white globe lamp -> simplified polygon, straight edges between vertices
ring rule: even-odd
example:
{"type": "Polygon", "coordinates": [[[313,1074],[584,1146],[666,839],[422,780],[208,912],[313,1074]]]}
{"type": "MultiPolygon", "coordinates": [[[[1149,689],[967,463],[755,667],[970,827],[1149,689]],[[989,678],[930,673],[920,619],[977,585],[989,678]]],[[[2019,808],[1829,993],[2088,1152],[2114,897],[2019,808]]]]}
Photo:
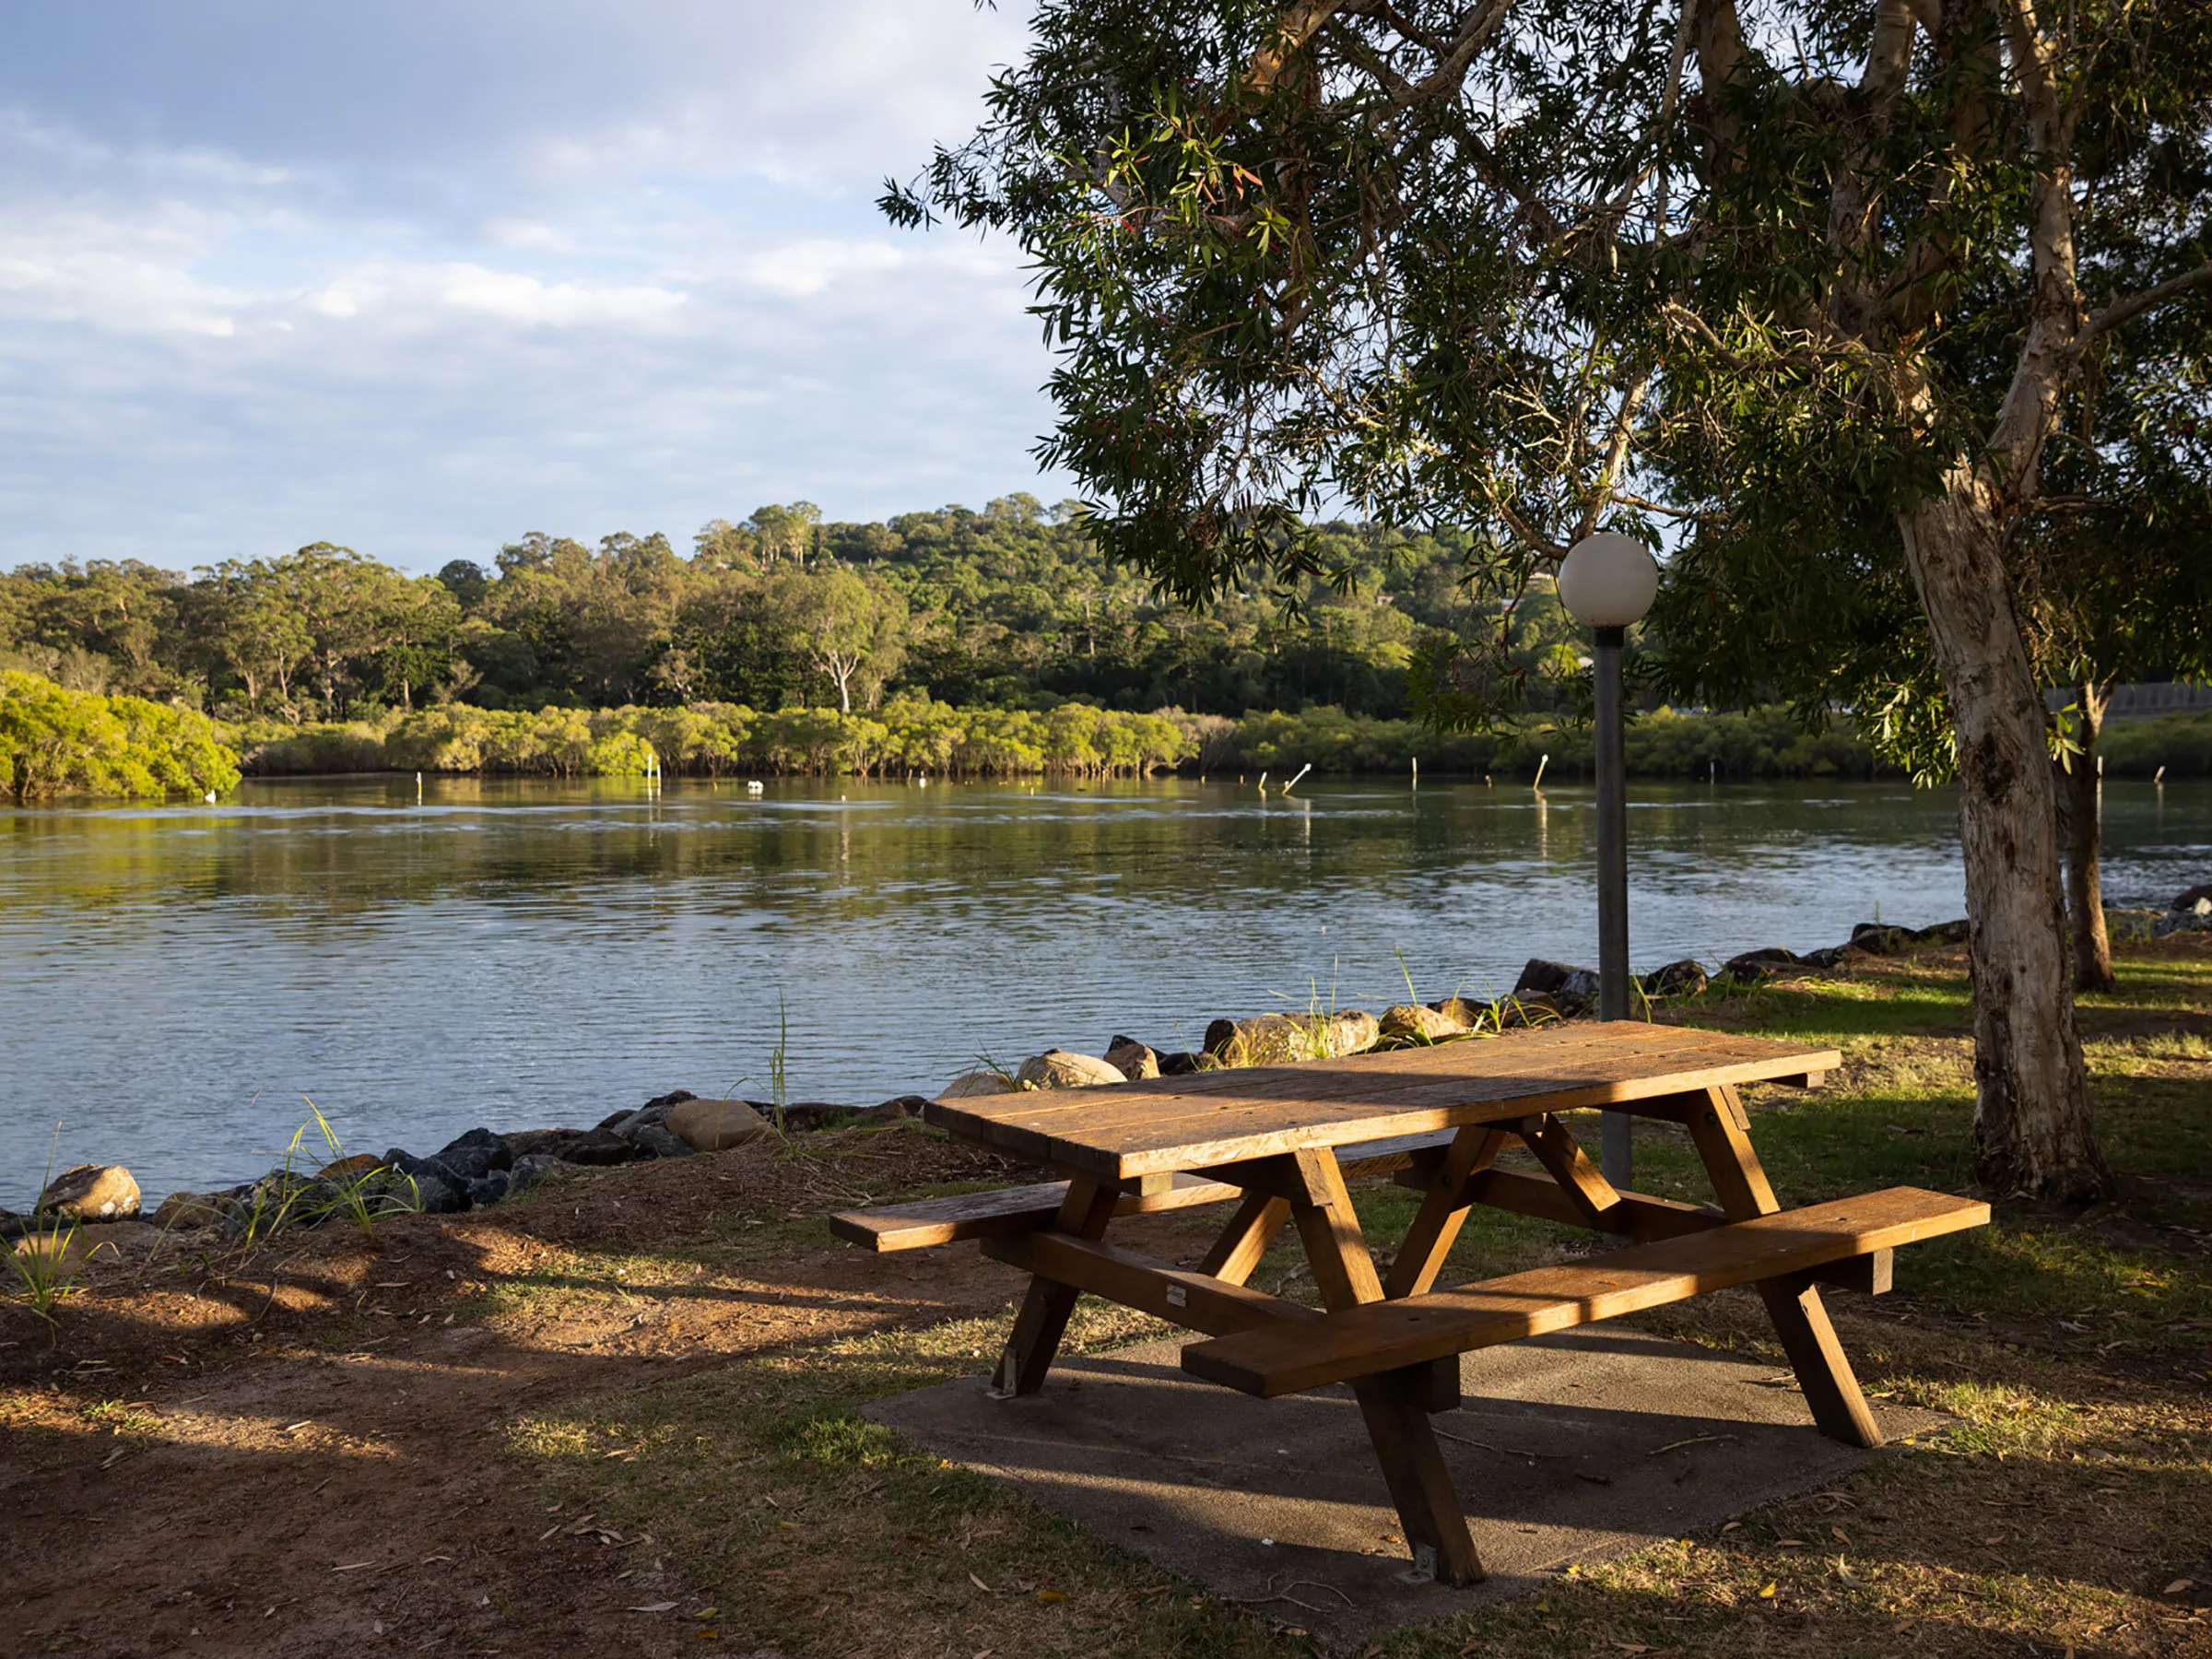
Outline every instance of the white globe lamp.
{"type": "Polygon", "coordinates": [[[1656,597],[1660,570],[1647,547],[1629,535],[1607,532],[1587,536],[1568,551],[1557,573],[1557,592],[1561,604],[1576,619],[1594,629],[1625,628],[1643,619],[1656,597]]]}

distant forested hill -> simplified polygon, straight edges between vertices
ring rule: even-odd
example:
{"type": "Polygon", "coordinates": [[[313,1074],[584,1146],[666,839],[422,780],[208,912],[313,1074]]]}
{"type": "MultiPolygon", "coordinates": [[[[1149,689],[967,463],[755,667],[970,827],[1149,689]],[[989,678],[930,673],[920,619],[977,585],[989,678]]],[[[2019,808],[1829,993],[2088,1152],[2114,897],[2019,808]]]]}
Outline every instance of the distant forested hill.
{"type": "MultiPolygon", "coordinates": [[[[808,503],[762,507],[740,522],[710,522],[682,553],[664,535],[615,534],[594,547],[544,533],[522,536],[483,564],[454,560],[435,576],[413,577],[347,548],[320,542],[278,558],[233,560],[187,574],[130,560],[23,566],[0,578],[0,666],[31,670],[71,688],[178,700],[223,719],[306,724],[457,701],[496,711],[731,703],[769,711],[816,705],[864,712],[903,691],[964,707],[1043,710],[1072,700],[1125,712],[1178,707],[1196,715],[1337,707],[1352,717],[1391,720],[1407,715],[1407,663],[1423,634],[1472,622],[1460,583],[1461,538],[1335,524],[1321,537],[1346,586],[1313,581],[1293,596],[1254,586],[1196,616],[1156,600],[1144,582],[1098,554],[1075,511],[1016,494],[977,512],[956,506],[872,524],[825,523],[808,503]]],[[[1548,591],[1535,592],[1514,613],[1515,658],[1529,673],[1529,707],[1539,712],[1570,704],[1576,641],[1548,591]]]]}

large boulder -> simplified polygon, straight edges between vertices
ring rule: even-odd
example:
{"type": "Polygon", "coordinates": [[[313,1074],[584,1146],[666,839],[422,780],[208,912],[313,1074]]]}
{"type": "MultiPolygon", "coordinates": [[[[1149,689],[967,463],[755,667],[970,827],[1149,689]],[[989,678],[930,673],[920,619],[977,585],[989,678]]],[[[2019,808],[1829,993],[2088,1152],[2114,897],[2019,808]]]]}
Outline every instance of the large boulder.
{"type": "Polygon", "coordinates": [[[153,1214],[153,1225],[165,1230],[220,1227],[227,1218],[226,1201],[219,1195],[180,1191],[167,1196],[153,1214]]]}
{"type": "Polygon", "coordinates": [[[124,1167],[86,1164],[74,1167],[53,1178],[41,1192],[34,1208],[41,1214],[83,1221],[111,1220],[137,1215],[140,1204],[140,1188],[129,1171],[124,1167]]]}
{"type": "Polygon", "coordinates": [[[573,1141],[586,1132],[571,1128],[559,1127],[505,1133],[501,1137],[507,1147],[512,1163],[518,1164],[525,1157],[559,1156],[559,1147],[573,1141]]]}
{"type": "Polygon", "coordinates": [[[1465,1035],[1470,1029],[1469,1024],[1438,1010],[1417,1005],[1395,1005],[1385,1009],[1378,1021],[1382,1037],[1415,1045],[1440,1041],[1465,1035]]]}
{"type": "Polygon", "coordinates": [[[1046,1090],[1119,1084],[1128,1080],[1122,1072],[1105,1060],[1056,1048],[1025,1061],[1018,1071],[1016,1082],[1026,1088],[1046,1090]]]}
{"type": "Polygon", "coordinates": [[[533,1152],[518,1157],[509,1172],[509,1196],[516,1196],[547,1180],[574,1173],[576,1167],[549,1153],[533,1152]]]}
{"type": "MultiPolygon", "coordinates": [[[[782,1124],[786,1131],[815,1131],[834,1126],[879,1124],[922,1115],[928,1100],[922,1096],[902,1095],[867,1107],[819,1101],[791,1102],[782,1107],[782,1124]]],[[[747,1101],[764,1116],[774,1122],[774,1107],[770,1103],[747,1101]]]]}
{"type": "Polygon", "coordinates": [[[1018,1091],[1018,1086],[1015,1079],[1005,1073],[992,1069],[980,1069],[963,1074],[946,1087],[935,1098],[942,1100],[988,1096],[1018,1091]]]}
{"type": "Polygon", "coordinates": [[[771,1124],[743,1100],[692,1099],[669,1107],[665,1128],[699,1151],[721,1151],[744,1146],[774,1134],[771,1124]]]}
{"type": "Polygon", "coordinates": [[[508,1196],[512,1190],[512,1170],[494,1170],[467,1182],[465,1191],[468,1208],[482,1207],[500,1202],[508,1196]]]}
{"type": "Polygon", "coordinates": [[[2199,913],[2212,913],[2212,883],[2194,885],[2176,896],[2169,908],[2175,912],[2195,912],[2199,913]]]}
{"type": "Polygon", "coordinates": [[[679,1158],[692,1155],[697,1149],[680,1135],[661,1125],[647,1124],[637,1127],[625,1136],[642,1151],[654,1158],[679,1158]]]}
{"type": "Polygon", "coordinates": [[[1512,989],[1513,995],[1558,994],[1571,982],[1578,982],[1585,976],[1594,982],[1595,976],[1593,971],[1546,959],[1531,959],[1524,966],[1512,989]]]}
{"type": "Polygon", "coordinates": [[[631,1141],[607,1129],[596,1128],[581,1134],[555,1147],[554,1151],[564,1162],[589,1167],[606,1167],[629,1162],[641,1156],[641,1149],[631,1141]]]}
{"type": "Polygon", "coordinates": [[[1723,966],[1722,978],[1747,983],[1786,974],[1804,966],[1801,959],[1786,948],[1777,947],[1747,951],[1731,959],[1723,966]]]}
{"type": "Polygon", "coordinates": [[[1147,1045],[1123,1035],[1116,1035],[1109,1044],[1104,1056],[1106,1063],[1115,1068],[1125,1080],[1134,1081],[1156,1078],[1161,1075],[1159,1056],[1147,1045]]]}
{"type": "Polygon", "coordinates": [[[1371,1014],[1351,1010],[1325,1016],[1265,1016],[1244,1020],[1216,1019],[1207,1026],[1204,1051],[1223,1064],[1234,1066],[1277,1065],[1338,1057],[1365,1052],[1374,1046],[1381,1035],[1379,1023],[1371,1014]]]}
{"type": "Polygon", "coordinates": [[[1430,1006],[1435,1012],[1460,1023],[1465,1030],[1476,1030],[1492,1023],[1494,1017],[1492,1006],[1487,1003],[1472,1001],[1462,996],[1454,995],[1444,998],[1430,1006]]]}
{"type": "Polygon", "coordinates": [[[418,1180],[435,1180],[457,1187],[464,1185],[466,1178],[446,1165],[440,1159],[419,1157],[398,1147],[391,1147],[383,1154],[379,1162],[400,1174],[418,1180]]]}
{"type": "Polygon", "coordinates": [[[1497,1023],[1500,1030],[1532,1028],[1557,1023],[1573,1011],[1573,1007],[1564,1007],[1548,993],[1530,993],[1511,995],[1500,1001],[1496,1009],[1497,1023]]]}
{"type": "Polygon", "coordinates": [[[1912,948],[1916,941],[1912,930],[1876,923],[1863,923],[1853,926],[1849,943],[1852,947],[1877,956],[1890,956],[1903,954],[1912,948]]]}
{"type": "Polygon", "coordinates": [[[450,1142],[435,1155],[435,1159],[465,1182],[479,1179],[494,1171],[505,1171],[512,1168],[512,1154],[503,1138],[487,1128],[477,1127],[450,1142]]]}
{"type": "Polygon", "coordinates": [[[1703,992],[1709,984],[1709,978],[1703,967],[1695,959],[1686,958],[1665,965],[1642,976],[1641,983],[1647,997],[1692,996],[1703,992]]]}
{"type": "Polygon", "coordinates": [[[396,1189],[402,1198],[413,1202],[424,1214],[458,1214],[470,1206],[466,1184],[430,1174],[411,1175],[396,1189]]]}

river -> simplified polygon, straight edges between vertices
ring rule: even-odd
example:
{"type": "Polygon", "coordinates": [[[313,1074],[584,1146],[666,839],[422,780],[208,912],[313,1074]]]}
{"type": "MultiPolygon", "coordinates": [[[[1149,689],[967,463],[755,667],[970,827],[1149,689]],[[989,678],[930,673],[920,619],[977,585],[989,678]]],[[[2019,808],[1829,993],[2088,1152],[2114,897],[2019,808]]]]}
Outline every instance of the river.
{"type": "MultiPolygon", "coordinates": [[[[671,1088],[765,1097],[781,1031],[792,1099],[862,1103],[934,1088],[985,1059],[1009,1066],[1053,1044],[1096,1053],[1119,1031],[1165,1048],[1195,1047],[1211,1017],[1392,1002],[1508,990],[1530,956],[1594,960],[1594,800],[1586,788],[1311,780],[1288,800],[1220,782],[886,785],[771,782],[759,797],[734,784],[428,779],[379,777],[249,783],[219,805],[0,810],[0,1206],[29,1203],[60,1124],[55,1162],[125,1162],[148,1195],[245,1180],[273,1164],[314,1102],[351,1150],[433,1149],[465,1128],[582,1125],[671,1088]]],[[[1920,925],[1963,913],[1953,796],[1894,784],[1632,787],[1631,941],[1634,965],[1836,943],[1865,919],[1920,925]]],[[[2107,902],[2158,905],[2212,873],[2212,783],[2107,786],[2107,902]]]]}

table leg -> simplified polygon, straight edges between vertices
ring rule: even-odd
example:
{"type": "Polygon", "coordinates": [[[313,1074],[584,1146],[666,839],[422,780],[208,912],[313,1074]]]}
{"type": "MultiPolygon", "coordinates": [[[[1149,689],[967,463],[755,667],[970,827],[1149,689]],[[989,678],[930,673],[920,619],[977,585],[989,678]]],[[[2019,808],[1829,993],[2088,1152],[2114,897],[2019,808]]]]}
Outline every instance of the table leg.
{"type": "MultiPolygon", "coordinates": [[[[1352,1386],[1418,1571],[1453,1585],[1480,1582],[1486,1576],[1429,1418],[1433,1380],[1428,1366],[1367,1379],[1352,1386]]],[[[1382,1289],[1333,1153],[1324,1147],[1294,1155],[1305,1192],[1289,1205],[1325,1305],[1332,1311],[1382,1299],[1382,1289]]]]}
{"type": "MultiPolygon", "coordinates": [[[[993,1393],[1001,1397],[1032,1394],[1041,1389],[1080,1293],[1076,1288],[1033,1275],[994,1375],[993,1393]]],[[[1100,1238],[1113,1217],[1119,1196],[1114,1189],[1077,1179],[1070,1182],[1054,1230],[1091,1241],[1100,1238]]]]}
{"type": "MultiPolygon", "coordinates": [[[[1829,1318],[1818,1289],[1805,1275],[1759,1282],[1758,1288],[1819,1429],[1831,1439],[1870,1448],[1884,1441],[1829,1318]]],[[[1689,1116],[1688,1126],[1724,1212],[1732,1221],[1778,1212],[1780,1206],[1742,1124],[1747,1122],[1733,1087],[1720,1086],[1708,1090],[1708,1109],[1689,1116]]]]}

